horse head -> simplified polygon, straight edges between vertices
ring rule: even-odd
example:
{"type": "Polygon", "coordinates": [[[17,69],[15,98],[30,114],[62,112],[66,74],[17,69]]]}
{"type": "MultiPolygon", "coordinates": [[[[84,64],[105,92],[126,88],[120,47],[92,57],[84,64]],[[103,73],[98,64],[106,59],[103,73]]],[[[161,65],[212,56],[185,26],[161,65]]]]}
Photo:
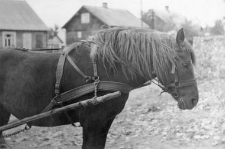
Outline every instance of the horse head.
{"type": "Polygon", "coordinates": [[[151,30],[142,28],[114,28],[101,31],[100,33],[95,36],[94,41],[98,46],[91,55],[103,59],[103,63],[107,62],[108,65],[104,68],[111,68],[123,73],[123,74],[118,75],[121,81],[128,80],[126,83],[134,88],[139,88],[145,81],[152,80],[156,77],[159,81],[159,86],[166,92],[170,93],[174,99],[178,101],[178,107],[181,109],[191,109],[197,104],[198,100],[198,92],[197,85],[194,74],[193,69],[193,64],[195,64],[195,56],[190,44],[186,41],[183,29],[180,29],[177,35],[176,39],[171,36],[167,34],[156,31],[151,30]],[[122,76],[128,76],[127,79],[122,76]]]}
{"type": "Polygon", "coordinates": [[[178,102],[178,107],[181,109],[191,109],[195,106],[197,105],[199,97],[197,85],[194,73],[193,66],[195,63],[195,56],[190,44],[185,40],[185,35],[183,29],[180,29],[177,34],[176,39],[176,50],[177,54],[175,58],[175,62],[171,64],[171,70],[165,78],[164,80],[161,80],[164,87],[163,88],[164,91],[170,93],[174,99],[178,102]]]}

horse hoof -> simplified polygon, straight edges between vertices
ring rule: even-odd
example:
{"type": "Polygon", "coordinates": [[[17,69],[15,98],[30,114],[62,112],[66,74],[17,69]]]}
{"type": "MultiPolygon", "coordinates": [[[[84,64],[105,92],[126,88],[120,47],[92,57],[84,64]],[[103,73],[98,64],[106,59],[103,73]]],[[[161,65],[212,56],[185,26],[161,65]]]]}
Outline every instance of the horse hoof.
{"type": "Polygon", "coordinates": [[[9,149],[7,145],[5,144],[1,144],[0,147],[0,149],[9,149]]]}

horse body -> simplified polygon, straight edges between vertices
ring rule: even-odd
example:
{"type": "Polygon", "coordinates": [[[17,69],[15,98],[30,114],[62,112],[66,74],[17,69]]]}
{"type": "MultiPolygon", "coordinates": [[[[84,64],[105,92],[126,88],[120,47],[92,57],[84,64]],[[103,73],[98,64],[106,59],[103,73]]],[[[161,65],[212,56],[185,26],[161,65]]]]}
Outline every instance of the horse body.
{"type": "MultiPolygon", "coordinates": [[[[59,54],[39,54],[33,53],[14,50],[1,50],[0,54],[3,58],[0,57],[1,61],[1,68],[0,72],[1,80],[1,97],[0,101],[4,106],[7,110],[19,119],[37,114],[41,112],[49,103],[55,95],[54,91],[55,87],[55,77],[57,62],[58,64],[59,54]],[[7,55],[7,57],[4,56],[7,55]]],[[[61,84],[61,93],[80,86],[86,84],[85,79],[78,72],[77,73],[67,61],[64,68],[64,72],[61,84]]],[[[83,52],[87,53],[85,48],[80,48],[79,51],[73,51],[77,53],[75,57],[77,65],[83,70],[86,74],[93,75],[93,70],[91,61],[88,61],[80,63],[84,58],[79,55],[83,52]]],[[[112,75],[106,74],[105,71],[101,70],[102,67],[99,67],[99,74],[102,81],[104,80],[107,81],[109,77],[111,81],[124,82],[125,79],[121,77],[114,77],[117,79],[112,79],[112,75]]],[[[94,96],[93,92],[92,94],[86,96],[89,98],[94,96]]],[[[81,100],[80,98],[75,101],[81,100]]],[[[99,66],[101,65],[99,62],[99,66]]],[[[120,74],[116,74],[119,76],[120,74]]]]}
{"type": "MultiPolygon", "coordinates": [[[[2,116],[1,121],[3,125],[7,124],[10,113],[20,119],[40,113],[50,102],[54,96],[56,67],[59,59],[59,54],[37,54],[14,50],[0,50],[1,68],[0,72],[1,80],[1,95],[0,102],[3,107],[0,108],[2,109],[1,116],[2,116]]],[[[93,107],[84,110],[67,112],[68,114],[74,122],[80,122],[84,130],[84,141],[103,142],[96,145],[90,143],[86,143],[91,149],[94,145],[100,147],[104,146],[106,135],[111,124],[115,116],[122,111],[128,97],[128,94],[122,94],[122,96],[112,101],[93,107]],[[99,137],[103,137],[103,139],[97,137],[100,130],[102,130],[99,137]],[[100,141],[91,140],[89,139],[94,138],[100,141]],[[93,132],[89,131],[93,128],[93,132]]],[[[66,60],[61,85],[61,92],[67,91],[85,84],[85,80],[79,73],[74,70],[70,64],[66,60]]],[[[70,124],[70,122],[64,114],[59,114],[48,118],[42,119],[31,124],[35,126],[56,126],[70,124]]],[[[81,48],[76,52],[75,57],[77,65],[87,74],[92,75],[93,73],[92,63],[88,59],[84,64],[83,59],[80,55],[83,52],[87,53],[86,48],[81,48]]],[[[111,75],[105,73],[102,69],[104,67],[99,67],[98,69],[101,80],[110,80],[122,82],[127,79],[120,77],[121,81],[116,77],[116,79],[112,79],[111,75]]],[[[91,93],[89,94],[77,99],[72,102],[91,98],[95,95],[91,93]]],[[[108,92],[99,92],[98,95],[103,95],[108,92]]],[[[86,55],[87,59],[90,55],[86,55]]],[[[97,66],[101,66],[100,62],[97,66]]],[[[119,76],[122,74],[118,74],[115,76],[119,76]]]]}
{"type": "Polygon", "coordinates": [[[57,56],[51,56],[56,58],[51,60],[49,55],[37,55],[33,53],[23,52],[15,50],[1,50],[0,52],[1,66],[0,70],[1,82],[1,90],[0,92],[1,96],[0,100],[4,107],[17,117],[21,118],[36,114],[43,108],[43,104],[48,104],[49,100],[52,98],[53,94],[52,90],[54,89],[54,74],[55,66],[52,64],[57,63],[57,56]],[[43,83],[47,81],[47,84],[43,83]]]}
{"type": "MultiPolygon", "coordinates": [[[[176,55],[177,51],[169,51],[171,45],[166,45],[161,41],[164,48],[164,54],[151,49],[162,44],[158,43],[150,38],[145,40],[144,36],[149,36],[149,30],[146,34],[142,29],[120,29],[110,30],[101,32],[96,36],[94,41],[96,46],[90,48],[91,42],[81,43],[71,48],[68,53],[76,64],[86,75],[93,76],[93,66],[92,61],[95,60],[97,64],[100,81],[113,81],[127,84],[133,88],[137,88],[147,81],[157,77],[161,83],[165,86],[174,82],[174,73],[170,74],[163,69],[167,68],[169,72],[173,67],[173,63],[177,70],[175,76],[179,77],[178,81],[185,80],[189,80],[194,77],[191,59],[190,51],[186,50],[180,51],[180,54],[176,55]],[[138,38],[139,34],[141,39],[137,39],[138,44],[134,42],[133,34],[138,38]],[[151,41],[150,45],[146,44],[141,44],[142,40],[151,41]],[[188,62],[189,66],[183,69],[183,62],[188,62]],[[172,56],[167,57],[167,54],[173,52],[172,56]],[[124,44],[128,39],[130,44],[124,44]],[[159,57],[163,57],[161,62],[159,57]],[[164,70],[166,73],[159,72],[164,70]],[[123,40],[120,44],[119,40],[123,40]],[[173,61],[175,58],[178,61],[173,61]],[[177,59],[179,57],[182,59],[177,59]]],[[[59,54],[41,54],[11,50],[0,50],[0,105],[0,126],[7,124],[11,113],[19,119],[38,114],[47,106],[55,95],[54,91],[56,79],[55,75],[59,56],[59,54]]],[[[83,129],[83,149],[103,149],[105,145],[107,133],[116,115],[122,111],[128,98],[128,93],[123,93],[120,97],[108,102],[87,108],[82,108],[68,112],[70,119],[74,122],[80,122],[83,129]]],[[[172,88],[166,87],[169,93],[176,91],[180,96],[173,96],[178,102],[180,109],[191,109],[197,104],[198,96],[197,85],[190,84],[182,87],[172,86],[172,88]]],[[[77,87],[87,84],[86,79],[81,76],[71,65],[68,61],[65,61],[62,80],[61,81],[60,91],[64,92],[77,87]]],[[[71,122],[63,113],[33,122],[32,125],[39,126],[56,126],[70,124],[71,122]]],[[[82,100],[88,99],[93,97],[95,93],[90,93],[72,101],[63,104],[68,104],[82,100]]],[[[112,91],[105,92],[99,91],[98,97],[112,91]]],[[[0,143],[4,143],[3,139],[0,143]]]]}

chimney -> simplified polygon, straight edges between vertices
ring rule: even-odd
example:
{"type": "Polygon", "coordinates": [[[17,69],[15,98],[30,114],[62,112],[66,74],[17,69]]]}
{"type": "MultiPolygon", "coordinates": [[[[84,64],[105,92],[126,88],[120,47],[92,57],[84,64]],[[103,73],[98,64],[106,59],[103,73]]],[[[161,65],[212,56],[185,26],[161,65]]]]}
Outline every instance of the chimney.
{"type": "Polygon", "coordinates": [[[102,5],[103,8],[108,8],[107,3],[105,2],[103,2],[102,5]]]}
{"type": "Polygon", "coordinates": [[[169,6],[165,6],[166,11],[170,12],[169,11],[169,6]]]}

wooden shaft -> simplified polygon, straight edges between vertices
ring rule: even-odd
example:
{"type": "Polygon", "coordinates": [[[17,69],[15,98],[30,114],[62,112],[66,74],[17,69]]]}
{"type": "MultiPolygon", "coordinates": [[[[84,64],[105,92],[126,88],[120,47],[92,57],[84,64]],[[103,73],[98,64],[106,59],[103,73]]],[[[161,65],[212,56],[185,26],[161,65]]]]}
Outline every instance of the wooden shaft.
{"type": "Polygon", "coordinates": [[[49,111],[32,116],[19,120],[17,120],[6,125],[0,127],[0,132],[3,131],[19,126],[24,124],[30,122],[43,118],[50,116],[54,114],[63,112],[68,110],[72,110],[76,109],[80,107],[87,107],[91,105],[95,105],[108,101],[112,99],[120,96],[121,94],[121,92],[119,91],[116,92],[107,94],[103,96],[98,97],[81,101],[77,103],[72,104],[59,108],[54,109],[49,111]]]}

